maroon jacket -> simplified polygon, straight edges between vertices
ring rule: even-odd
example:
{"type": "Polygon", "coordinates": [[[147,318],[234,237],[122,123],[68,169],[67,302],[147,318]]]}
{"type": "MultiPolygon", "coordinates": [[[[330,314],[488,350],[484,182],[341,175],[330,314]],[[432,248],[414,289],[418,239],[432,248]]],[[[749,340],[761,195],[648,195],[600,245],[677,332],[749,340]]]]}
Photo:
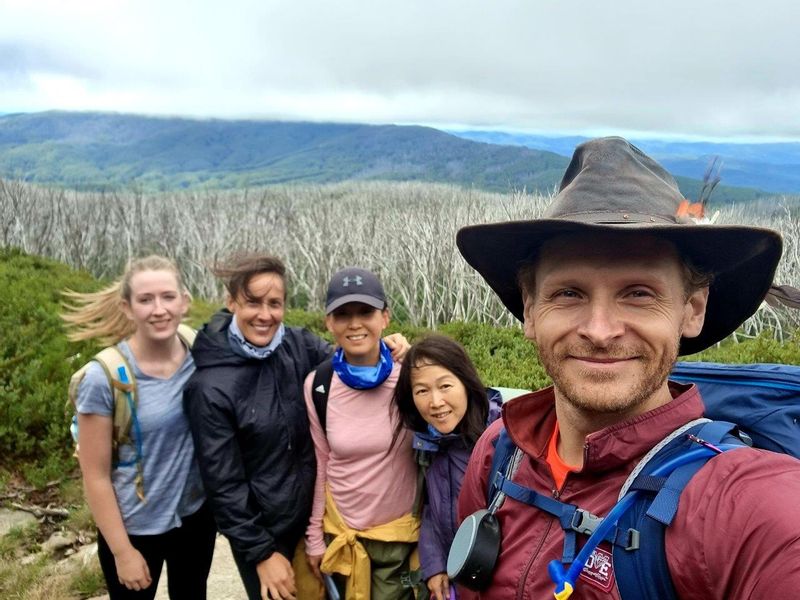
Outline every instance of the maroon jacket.
{"type": "MultiPolygon", "coordinates": [[[[677,515],[665,538],[667,561],[680,600],[790,599],[800,596],[800,461],[787,456],[743,447],[713,458],[692,479],[682,494],[677,515]]],[[[545,459],[548,442],[556,421],[552,387],[518,398],[504,404],[502,421],[496,421],[476,444],[466,473],[458,503],[459,521],[486,505],[487,482],[493,454],[493,443],[503,425],[525,454],[514,481],[602,516],[608,513],[630,471],[650,448],[679,426],[702,415],[703,405],[697,387],[670,383],[673,402],[586,436],[583,470],[569,474],[561,490],[557,490],[545,459]]],[[[561,558],[564,535],[557,518],[507,497],[498,514],[502,535],[501,551],[491,587],[479,596],[485,599],[522,599],[541,600],[553,597],[554,587],[546,571],[549,561],[561,558]]],[[[584,569],[571,600],[619,599],[609,545],[600,544],[600,557],[591,570],[584,569]]],[[[579,535],[579,548],[586,538],[579,535]]]]}

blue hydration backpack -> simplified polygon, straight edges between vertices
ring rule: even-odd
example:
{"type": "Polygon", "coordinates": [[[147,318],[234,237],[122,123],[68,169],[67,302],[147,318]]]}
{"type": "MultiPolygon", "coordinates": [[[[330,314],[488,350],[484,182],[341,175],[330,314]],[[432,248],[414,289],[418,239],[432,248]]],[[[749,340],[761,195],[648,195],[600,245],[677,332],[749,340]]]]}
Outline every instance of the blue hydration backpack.
{"type": "Polygon", "coordinates": [[[489,506],[501,493],[556,516],[565,534],[563,560],[551,563],[548,570],[556,586],[556,599],[568,599],[583,568],[599,543],[604,541],[611,544],[617,585],[624,600],[668,600],[676,598],[667,565],[664,546],[664,533],[676,514],[681,493],[696,472],[718,453],[746,445],[800,457],[800,366],[765,364],[737,365],[694,362],[677,363],[670,378],[675,381],[698,384],[706,407],[706,418],[690,423],[671,434],[649,452],[636,467],[620,492],[618,502],[604,518],[512,482],[514,458],[520,453],[503,428],[496,442],[488,492],[489,506]],[[577,553],[577,535],[586,535],[590,538],[577,553]]]}

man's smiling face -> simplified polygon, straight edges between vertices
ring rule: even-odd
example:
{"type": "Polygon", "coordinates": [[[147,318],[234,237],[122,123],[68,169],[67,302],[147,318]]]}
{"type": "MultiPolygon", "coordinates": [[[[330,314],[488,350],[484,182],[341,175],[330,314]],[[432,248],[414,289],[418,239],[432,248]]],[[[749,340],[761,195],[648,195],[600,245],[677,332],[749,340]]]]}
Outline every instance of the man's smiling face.
{"type": "Polygon", "coordinates": [[[683,266],[672,244],[647,234],[598,234],[590,236],[565,235],[557,237],[544,244],[538,257],[531,282],[525,282],[524,334],[537,344],[541,361],[554,383],[557,400],[567,402],[578,410],[594,413],[640,414],[670,400],[667,377],[677,357],[680,338],[697,336],[702,328],[708,288],[687,293],[683,266]]]}

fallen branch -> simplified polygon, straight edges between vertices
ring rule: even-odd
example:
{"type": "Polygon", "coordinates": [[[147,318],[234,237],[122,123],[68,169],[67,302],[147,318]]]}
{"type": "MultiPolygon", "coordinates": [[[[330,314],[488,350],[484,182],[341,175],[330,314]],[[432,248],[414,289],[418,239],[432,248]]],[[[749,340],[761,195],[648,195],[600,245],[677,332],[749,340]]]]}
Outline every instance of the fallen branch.
{"type": "Polygon", "coordinates": [[[27,506],[12,502],[11,505],[12,507],[32,514],[37,517],[49,516],[68,517],[70,512],[66,509],[60,508],[45,508],[33,505],[27,506]]]}
{"type": "Polygon", "coordinates": [[[23,493],[19,491],[13,491],[13,492],[2,494],[0,494],[0,500],[5,500],[13,498],[21,498],[23,497],[23,493]]]}

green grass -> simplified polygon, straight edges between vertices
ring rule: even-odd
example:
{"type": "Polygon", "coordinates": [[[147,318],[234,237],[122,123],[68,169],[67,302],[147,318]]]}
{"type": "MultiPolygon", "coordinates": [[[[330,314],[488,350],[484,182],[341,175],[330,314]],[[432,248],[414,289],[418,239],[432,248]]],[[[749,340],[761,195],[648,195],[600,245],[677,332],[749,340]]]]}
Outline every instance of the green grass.
{"type": "Polygon", "coordinates": [[[23,565],[16,561],[1,561],[0,566],[0,596],[6,600],[23,600],[46,597],[37,594],[49,578],[50,562],[46,557],[42,556],[32,563],[27,565],[23,565]]]}
{"type": "Polygon", "coordinates": [[[88,598],[99,595],[105,591],[105,581],[101,570],[98,563],[92,563],[91,565],[82,567],[70,577],[68,587],[70,591],[75,593],[79,598],[88,598]]]}
{"type": "Polygon", "coordinates": [[[37,538],[39,530],[39,526],[35,523],[30,524],[22,527],[14,527],[4,536],[0,537],[0,557],[7,560],[15,558],[18,555],[30,553],[38,549],[38,543],[37,538]]]}
{"type": "MultiPolygon", "coordinates": [[[[36,523],[12,529],[7,535],[0,537],[0,598],[6,599],[35,600],[74,600],[101,595],[105,590],[105,582],[97,560],[93,560],[87,565],[73,565],[69,569],[44,553],[37,555],[41,548],[41,543],[53,532],[53,527],[36,523]],[[23,564],[22,557],[35,556],[34,561],[23,564]]],[[[80,482],[70,478],[60,486],[58,496],[61,504],[70,505],[70,516],[60,523],[60,527],[79,535],[93,534],[95,529],[91,514],[80,493],[80,482]]]]}
{"type": "Polygon", "coordinates": [[[94,562],[88,566],[83,566],[74,571],[65,572],[52,563],[49,557],[42,555],[30,564],[23,565],[17,561],[3,561],[0,565],[0,598],[7,600],[76,600],[89,598],[105,593],[105,582],[98,562],[94,562]]]}

